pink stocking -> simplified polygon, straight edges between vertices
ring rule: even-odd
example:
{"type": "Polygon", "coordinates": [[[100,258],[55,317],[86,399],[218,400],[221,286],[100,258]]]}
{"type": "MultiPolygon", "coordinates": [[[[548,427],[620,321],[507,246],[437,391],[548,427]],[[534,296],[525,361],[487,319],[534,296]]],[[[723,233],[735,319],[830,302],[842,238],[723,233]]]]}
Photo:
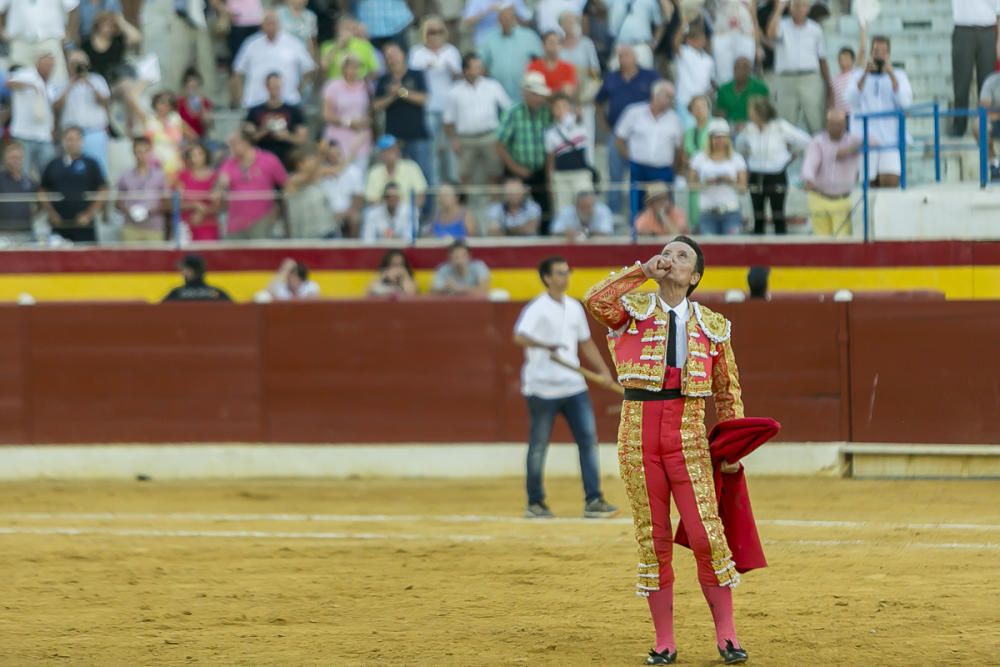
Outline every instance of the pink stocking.
{"type": "Polygon", "coordinates": [[[659,654],[665,651],[672,653],[676,650],[676,644],[674,636],[673,619],[673,584],[660,584],[660,591],[650,591],[647,599],[655,630],[656,640],[656,650],[659,654]]]}
{"type": "Polygon", "coordinates": [[[702,590],[711,611],[716,629],[717,643],[719,647],[726,647],[726,640],[731,640],[736,648],[741,646],[736,636],[731,588],[714,585],[710,586],[702,584],[702,590]]]}

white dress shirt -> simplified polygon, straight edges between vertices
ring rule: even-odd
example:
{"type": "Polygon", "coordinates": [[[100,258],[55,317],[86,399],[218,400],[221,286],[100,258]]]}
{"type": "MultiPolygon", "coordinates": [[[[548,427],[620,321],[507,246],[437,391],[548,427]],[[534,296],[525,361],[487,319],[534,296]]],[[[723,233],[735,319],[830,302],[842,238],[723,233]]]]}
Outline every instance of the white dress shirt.
{"type": "Polygon", "coordinates": [[[496,130],[499,124],[500,112],[510,107],[512,103],[505,90],[496,80],[485,77],[481,77],[471,84],[465,79],[457,81],[448,92],[444,109],[443,119],[446,124],[454,124],[456,133],[461,136],[484,134],[496,130]]]}
{"type": "MultiPolygon", "coordinates": [[[[390,213],[384,204],[380,204],[369,207],[364,214],[361,233],[361,241],[368,243],[373,243],[380,240],[393,239],[410,239],[415,223],[408,204],[400,203],[397,208],[395,214],[390,213]]],[[[419,225],[418,219],[415,225],[419,225]]]]}
{"type": "Polygon", "coordinates": [[[49,142],[53,141],[54,119],[52,104],[55,98],[53,84],[45,82],[34,66],[26,66],[15,71],[10,77],[10,81],[23,84],[27,87],[11,90],[11,99],[12,112],[10,126],[11,135],[16,139],[49,142]]]}
{"type": "Polygon", "coordinates": [[[615,135],[626,142],[629,160],[649,167],[664,167],[673,166],[677,150],[683,146],[684,128],[679,115],[671,109],[657,117],[653,116],[649,103],[640,103],[629,106],[620,117],[615,129],[615,135]]]}
{"type": "Polygon", "coordinates": [[[5,23],[5,31],[9,39],[36,42],[51,39],[63,40],[69,15],[79,4],[79,0],[0,0],[0,13],[6,12],[5,23]]]}
{"type": "MultiPolygon", "coordinates": [[[[515,325],[515,333],[547,345],[560,345],[557,353],[560,358],[576,366],[580,365],[578,353],[579,344],[591,338],[587,317],[581,303],[565,295],[561,301],[556,301],[546,292],[528,303],[522,311],[515,325]]],[[[525,360],[521,374],[523,395],[551,399],[565,398],[586,391],[587,384],[581,375],[551,361],[549,350],[542,348],[525,348],[525,360]]]]}
{"type": "MultiPolygon", "coordinates": [[[[895,91],[888,74],[869,73],[865,80],[863,90],[858,89],[860,75],[852,80],[848,90],[848,98],[851,108],[862,114],[902,109],[913,104],[913,94],[911,85],[905,72],[897,69],[893,72],[899,86],[895,91]]],[[[898,119],[889,117],[869,119],[869,139],[872,144],[883,146],[898,146],[898,134],[899,130],[898,119]]],[[[863,122],[859,120],[851,124],[852,133],[860,137],[863,133],[863,122]]]]}
{"type": "Polygon", "coordinates": [[[826,51],[825,38],[822,28],[813,20],[809,19],[801,26],[795,24],[789,16],[780,20],[777,43],[775,49],[775,73],[789,73],[820,72],[820,60],[827,58],[826,51]]]}
{"type": "MultiPolygon", "coordinates": [[[[662,298],[658,296],[660,305],[669,319],[669,311],[674,311],[676,318],[676,324],[677,336],[674,342],[676,354],[677,367],[682,368],[686,362],[688,349],[686,325],[690,315],[690,308],[688,299],[685,299],[674,308],[670,308],[662,298]]],[[[669,320],[667,320],[666,326],[669,332],[669,320]]],[[[667,345],[671,342],[667,341],[667,345]]]]}
{"type": "Polygon", "coordinates": [[[315,62],[300,40],[286,32],[280,30],[273,42],[261,32],[256,33],[245,41],[236,56],[233,66],[234,71],[244,76],[243,108],[249,108],[264,103],[268,98],[266,83],[267,75],[276,72],[282,76],[283,101],[289,104],[297,105],[302,101],[299,89],[302,75],[315,69],[315,62]]]}
{"type": "Polygon", "coordinates": [[[737,139],[737,148],[745,155],[750,172],[774,174],[783,172],[792,158],[789,146],[804,151],[811,141],[810,135],[783,119],[774,119],[762,129],[753,123],[748,123],[737,139]]]}
{"type": "Polygon", "coordinates": [[[995,26],[1000,15],[1000,0],[952,0],[953,19],[956,26],[973,26],[978,27],[995,26]]]}
{"type": "Polygon", "coordinates": [[[425,109],[430,112],[439,112],[443,111],[448,93],[456,76],[462,73],[462,61],[461,54],[455,46],[450,44],[445,44],[439,51],[435,52],[423,45],[416,46],[411,50],[409,58],[409,68],[414,70],[423,71],[428,89],[428,97],[425,109]]]}
{"type": "Polygon", "coordinates": [[[680,48],[676,58],[677,103],[683,108],[687,108],[690,100],[699,95],[709,95],[712,91],[712,86],[715,70],[715,61],[711,54],[684,44],[680,48]]]}
{"type": "Polygon", "coordinates": [[[75,126],[85,131],[90,130],[107,130],[109,123],[109,118],[107,109],[97,98],[98,93],[106,99],[111,97],[111,91],[104,77],[95,73],[89,73],[88,78],[90,85],[81,81],[71,80],[57,86],[53,93],[55,99],[61,96],[66,87],[70,87],[65,99],[60,118],[60,127],[65,128],[75,126]]]}
{"type": "Polygon", "coordinates": [[[363,198],[365,194],[365,188],[364,177],[359,167],[354,164],[348,164],[338,176],[327,176],[319,182],[331,211],[339,215],[348,211],[355,197],[363,198]]]}

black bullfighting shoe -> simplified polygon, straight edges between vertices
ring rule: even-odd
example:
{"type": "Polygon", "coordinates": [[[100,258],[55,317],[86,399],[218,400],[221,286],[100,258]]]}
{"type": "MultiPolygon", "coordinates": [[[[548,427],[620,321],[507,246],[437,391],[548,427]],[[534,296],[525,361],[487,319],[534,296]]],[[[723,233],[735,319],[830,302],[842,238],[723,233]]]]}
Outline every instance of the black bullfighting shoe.
{"type": "Polygon", "coordinates": [[[748,659],[748,653],[743,647],[736,648],[731,640],[726,640],[726,644],[725,648],[719,647],[719,653],[726,665],[739,664],[745,663],[748,659]]]}
{"type": "Polygon", "coordinates": [[[652,649],[649,652],[649,656],[644,664],[649,665],[662,665],[675,664],[677,659],[677,652],[676,650],[672,653],[667,649],[660,653],[652,649]]]}

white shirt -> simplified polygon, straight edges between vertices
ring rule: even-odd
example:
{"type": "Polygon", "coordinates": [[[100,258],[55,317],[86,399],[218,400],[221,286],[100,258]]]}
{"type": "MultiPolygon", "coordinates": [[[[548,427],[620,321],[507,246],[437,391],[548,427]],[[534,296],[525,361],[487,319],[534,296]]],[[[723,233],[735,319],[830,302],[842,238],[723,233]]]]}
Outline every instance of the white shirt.
{"type": "Polygon", "coordinates": [[[777,43],[775,49],[775,72],[780,73],[820,72],[820,61],[826,58],[825,36],[821,27],[813,20],[807,19],[803,25],[796,25],[790,17],[786,17],[780,20],[777,43]]]}
{"type": "Polygon", "coordinates": [[[753,38],[754,32],[754,24],[751,12],[755,12],[755,7],[751,5],[750,0],[722,0],[717,4],[713,24],[715,37],[730,33],[747,35],[753,38]]]}
{"type": "MultiPolygon", "coordinates": [[[[523,335],[539,343],[560,346],[556,353],[561,359],[576,366],[580,365],[578,352],[579,344],[590,339],[591,335],[585,312],[580,302],[565,295],[560,303],[546,293],[535,298],[524,307],[515,325],[515,334],[523,335]]],[[[551,399],[565,398],[586,391],[587,385],[582,376],[551,361],[549,350],[542,348],[525,348],[525,360],[521,374],[523,395],[551,399]]]]}
{"type": "MultiPolygon", "coordinates": [[[[713,179],[724,178],[736,180],[741,172],[747,171],[747,165],[742,155],[734,151],[728,160],[717,161],[712,159],[705,153],[698,153],[691,162],[691,170],[697,174],[700,182],[704,184],[713,179]]],[[[718,184],[714,185],[704,185],[700,192],[700,211],[738,211],[740,207],[739,196],[734,185],[730,184],[718,184]]]]}
{"type": "MultiPolygon", "coordinates": [[[[852,78],[847,93],[851,108],[862,114],[886,111],[908,107],[913,104],[913,94],[911,85],[905,72],[895,69],[894,73],[899,88],[895,92],[889,74],[869,73],[865,81],[863,91],[857,88],[863,72],[852,78]]],[[[898,120],[894,118],[875,118],[868,121],[870,142],[875,145],[888,146],[898,146],[898,120]]],[[[859,137],[863,135],[863,122],[859,119],[851,124],[852,133],[859,137]]]]}
{"type": "Polygon", "coordinates": [[[964,26],[995,26],[1000,15],[1000,0],[952,0],[953,19],[955,25],[964,26]]]}
{"type": "Polygon", "coordinates": [[[715,60],[708,52],[698,50],[684,43],[680,48],[675,60],[677,76],[677,102],[682,108],[686,108],[691,99],[699,95],[711,94],[712,89],[712,83],[715,70],[715,60]]]}
{"type": "MultiPolygon", "coordinates": [[[[688,349],[686,326],[690,315],[690,307],[688,299],[685,299],[674,308],[670,308],[664,300],[658,296],[660,307],[664,310],[667,317],[669,318],[669,311],[674,311],[676,318],[676,326],[677,336],[674,342],[676,354],[677,367],[682,368],[686,362],[688,349]]],[[[669,332],[669,319],[667,321],[667,329],[669,332]]]]}
{"type": "Polygon", "coordinates": [[[17,70],[10,77],[10,81],[24,84],[28,87],[11,91],[12,109],[10,128],[11,134],[14,138],[25,140],[50,142],[53,140],[54,116],[52,108],[54,85],[45,82],[35,68],[29,66],[17,70]]]}
{"type": "Polygon", "coordinates": [[[559,17],[564,13],[571,13],[581,17],[586,3],[578,0],[540,0],[536,7],[535,13],[538,31],[542,35],[552,30],[563,36],[563,32],[559,24],[559,17]]]}
{"type": "Polygon", "coordinates": [[[619,119],[615,129],[615,136],[626,141],[629,160],[649,167],[665,167],[674,165],[676,151],[683,145],[684,129],[679,115],[673,110],[669,110],[658,117],[653,116],[649,103],[639,103],[630,106],[625,110],[619,119]]]}
{"type": "Polygon", "coordinates": [[[95,91],[105,98],[109,98],[112,93],[104,77],[95,73],[91,73],[87,76],[91,86],[81,81],[68,81],[55,87],[53,91],[54,98],[60,97],[65,89],[69,87],[60,117],[60,126],[64,128],[76,126],[84,130],[102,130],[107,129],[109,122],[108,110],[99,102],[95,91]]]}
{"type": "Polygon", "coordinates": [[[609,9],[609,19],[608,24],[612,35],[617,37],[617,44],[647,44],[652,41],[654,25],[660,25],[663,21],[662,9],[658,0],[612,0],[608,3],[609,9]]]}
{"type": "Polygon", "coordinates": [[[332,212],[336,214],[342,214],[350,208],[352,201],[355,197],[364,197],[365,191],[364,177],[359,167],[355,164],[349,164],[337,177],[329,176],[320,181],[320,186],[332,212]]]}
{"type": "Polygon", "coordinates": [[[5,31],[9,39],[36,42],[51,39],[62,40],[66,35],[65,29],[69,15],[79,4],[79,0],[0,0],[0,13],[6,12],[5,23],[5,31]]]}
{"type": "Polygon", "coordinates": [[[510,107],[512,103],[504,88],[495,80],[482,76],[473,85],[464,79],[457,81],[450,89],[446,98],[443,118],[445,123],[455,125],[455,130],[458,135],[476,135],[494,131],[498,126],[501,111],[510,107]]]}
{"type": "Polygon", "coordinates": [[[414,70],[423,71],[428,89],[428,100],[425,108],[429,111],[436,112],[443,111],[448,93],[457,75],[462,73],[462,61],[461,54],[453,44],[446,44],[440,51],[435,52],[423,45],[418,45],[411,50],[409,60],[409,68],[414,70]]]}
{"type": "MultiPolygon", "coordinates": [[[[563,207],[551,222],[550,234],[563,234],[571,230],[584,231],[583,222],[574,203],[563,207]]],[[[587,229],[590,233],[608,236],[612,235],[614,231],[613,215],[609,207],[602,202],[597,201],[594,205],[594,209],[590,219],[587,223],[587,229]]]]}
{"type": "Polygon", "coordinates": [[[303,299],[316,297],[320,295],[320,288],[318,284],[310,279],[301,284],[297,294],[293,294],[284,282],[273,286],[271,291],[274,299],[280,301],[286,301],[298,299],[303,299]]]}
{"type": "Polygon", "coordinates": [[[803,151],[811,141],[809,134],[783,119],[774,119],[761,130],[755,123],[748,123],[737,139],[737,148],[745,155],[750,172],[774,174],[783,172],[793,157],[788,145],[803,151]]]}
{"type": "Polygon", "coordinates": [[[282,75],[283,99],[287,104],[299,104],[301,100],[299,87],[302,75],[315,69],[315,62],[300,40],[283,31],[279,31],[274,41],[270,41],[262,32],[256,33],[244,42],[234,61],[234,71],[244,76],[243,107],[248,108],[267,102],[266,78],[272,71],[282,75]]]}
{"type": "Polygon", "coordinates": [[[414,225],[414,221],[411,215],[409,206],[404,203],[400,203],[394,216],[389,213],[387,207],[383,204],[372,206],[365,211],[362,225],[361,236],[362,241],[370,243],[386,239],[410,239],[414,225]]]}

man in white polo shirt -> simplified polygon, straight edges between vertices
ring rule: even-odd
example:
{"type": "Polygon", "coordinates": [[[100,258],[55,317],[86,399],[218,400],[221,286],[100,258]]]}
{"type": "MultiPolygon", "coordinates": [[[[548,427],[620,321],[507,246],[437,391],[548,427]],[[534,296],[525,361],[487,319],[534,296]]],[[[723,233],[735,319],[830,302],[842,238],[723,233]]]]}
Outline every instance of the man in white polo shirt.
{"type": "Polygon", "coordinates": [[[796,125],[800,124],[799,115],[803,116],[803,124],[810,133],[817,133],[823,128],[827,101],[833,99],[826,53],[825,36],[819,24],[807,17],[812,0],[791,0],[789,17],[782,16],[788,0],[778,0],[776,9],[769,22],[767,36],[775,42],[775,98],[777,110],[780,117],[796,125]]]}
{"type": "Polygon", "coordinates": [[[528,504],[525,515],[530,518],[550,518],[553,514],[546,503],[543,482],[544,465],[553,423],[557,414],[562,414],[568,423],[578,447],[585,498],[584,517],[603,518],[614,516],[619,509],[606,502],[601,491],[596,423],[585,381],[579,374],[552,361],[550,356],[554,351],[561,359],[578,366],[580,352],[608,383],[613,382],[611,374],[591,337],[586,314],[580,302],[567,296],[570,272],[567,262],[562,257],[550,257],[541,262],[538,273],[547,291],[524,306],[515,326],[514,342],[525,350],[525,363],[522,369],[522,393],[526,398],[531,422],[527,460],[527,486],[528,504]]]}
{"type": "Polygon", "coordinates": [[[234,60],[233,69],[242,78],[242,106],[247,109],[265,103],[269,97],[266,85],[267,78],[273,73],[279,74],[283,83],[282,98],[285,103],[295,105],[301,104],[301,90],[304,75],[315,69],[315,62],[300,40],[280,28],[280,22],[275,11],[267,11],[264,16],[260,31],[246,40],[234,60]]]}
{"type": "MultiPolygon", "coordinates": [[[[952,68],[955,110],[968,108],[972,70],[975,65],[977,79],[977,93],[981,93],[986,79],[993,71],[1000,54],[1000,35],[997,30],[1000,25],[1000,0],[952,0],[954,27],[952,38],[952,68]]],[[[956,117],[953,122],[952,133],[958,136],[965,134],[967,126],[967,117],[956,117]]]]}

